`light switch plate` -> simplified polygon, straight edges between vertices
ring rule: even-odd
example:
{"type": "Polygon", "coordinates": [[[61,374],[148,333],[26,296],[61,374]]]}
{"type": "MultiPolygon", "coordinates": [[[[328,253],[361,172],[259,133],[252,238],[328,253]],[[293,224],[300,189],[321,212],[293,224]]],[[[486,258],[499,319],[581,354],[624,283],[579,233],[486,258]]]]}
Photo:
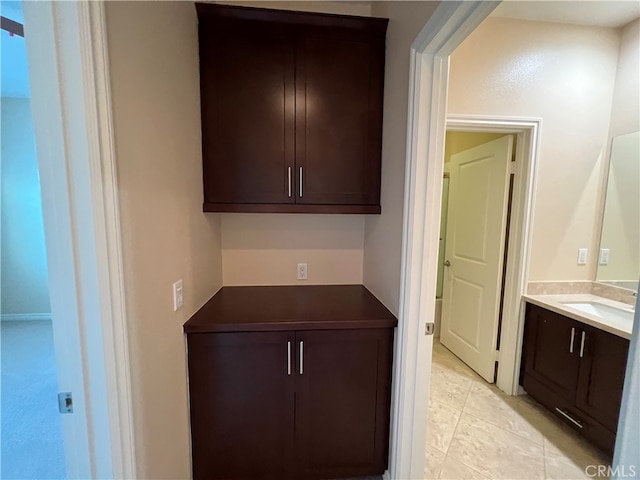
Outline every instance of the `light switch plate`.
{"type": "Polygon", "coordinates": [[[577,264],[580,265],[586,265],[587,261],[588,249],[584,248],[580,248],[578,252],[578,259],[577,264]]]}
{"type": "Polygon", "coordinates": [[[602,265],[608,265],[609,261],[610,251],[610,249],[608,249],[602,248],[601,250],[600,248],[600,253],[599,264],[602,265]]]}
{"type": "Polygon", "coordinates": [[[173,284],[173,306],[175,312],[182,307],[184,302],[183,289],[183,285],[182,280],[179,280],[173,284]]]}

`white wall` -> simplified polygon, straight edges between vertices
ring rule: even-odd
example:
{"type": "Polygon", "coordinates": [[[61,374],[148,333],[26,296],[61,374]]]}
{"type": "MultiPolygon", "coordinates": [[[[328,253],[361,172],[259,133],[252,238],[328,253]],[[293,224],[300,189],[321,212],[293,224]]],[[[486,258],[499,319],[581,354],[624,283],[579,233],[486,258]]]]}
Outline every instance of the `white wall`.
{"type": "Polygon", "coordinates": [[[398,314],[401,260],[405,162],[410,54],[411,45],[417,35],[438,6],[438,2],[429,2],[377,1],[372,3],[372,16],[390,18],[387,32],[385,78],[382,157],[381,215],[365,217],[364,254],[364,283],[393,313],[398,314]]]}
{"type": "Polygon", "coordinates": [[[106,2],[107,25],[120,204],[133,397],[138,478],[159,479],[182,479],[190,477],[190,446],[184,337],[181,325],[221,286],[221,240],[219,215],[202,213],[202,182],[197,23],[194,4],[190,2],[132,2],[106,2]],[[172,282],[184,279],[185,307],[174,313],[172,307],[172,282]]]}
{"type": "Polygon", "coordinates": [[[539,117],[543,119],[541,134],[529,280],[591,280],[595,271],[599,224],[597,209],[602,163],[606,155],[609,121],[620,38],[619,32],[613,29],[578,26],[497,18],[487,18],[453,54],[451,59],[448,113],[463,114],[539,117]],[[577,250],[583,247],[590,248],[589,265],[577,266],[577,250]]]}
{"type": "Polygon", "coordinates": [[[444,162],[447,163],[451,161],[451,156],[464,151],[483,144],[501,137],[505,135],[504,133],[475,132],[457,131],[447,131],[446,134],[445,141],[444,162]]]}
{"type": "Polygon", "coordinates": [[[265,285],[362,284],[364,218],[360,215],[295,215],[273,214],[230,214],[222,216],[222,256],[224,285],[265,285]],[[308,280],[297,280],[297,263],[307,263],[308,280]]]}
{"type": "Polygon", "coordinates": [[[0,188],[1,196],[0,228],[1,238],[0,278],[1,292],[0,305],[2,314],[35,314],[50,313],[48,282],[41,199],[37,158],[30,103],[29,98],[12,98],[4,97],[0,100],[1,114],[0,124],[1,144],[0,188]]]}
{"type": "Polygon", "coordinates": [[[619,135],[640,130],[640,19],[638,19],[622,28],[618,63],[613,96],[613,101],[611,113],[610,134],[612,138],[619,135]]]}

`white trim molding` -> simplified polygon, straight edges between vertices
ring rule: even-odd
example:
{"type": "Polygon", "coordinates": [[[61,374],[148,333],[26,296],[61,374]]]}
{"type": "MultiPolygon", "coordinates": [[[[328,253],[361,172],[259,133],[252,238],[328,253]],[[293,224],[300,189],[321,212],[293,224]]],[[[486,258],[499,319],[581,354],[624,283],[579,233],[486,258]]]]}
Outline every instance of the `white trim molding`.
{"type": "Polygon", "coordinates": [[[110,423],[114,478],[127,479],[136,477],[134,426],[130,371],[123,261],[120,226],[118,189],[113,124],[105,9],[104,2],[79,2],[88,34],[84,36],[85,43],[84,47],[87,64],[85,81],[87,101],[91,118],[96,122],[88,129],[91,153],[89,160],[91,164],[94,206],[93,215],[96,232],[96,251],[102,298],[102,328],[106,370],[110,404],[110,423]]]}
{"type": "Polygon", "coordinates": [[[16,314],[6,313],[4,314],[0,314],[0,321],[5,322],[28,321],[51,321],[52,318],[51,313],[24,313],[16,314]]]}
{"type": "Polygon", "coordinates": [[[132,408],[124,295],[112,122],[104,2],[60,2],[48,0],[39,2],[24,2],[25,30],[29,63],[34,123],[40,172],[55,348],[60,390],[74,392],[74,414],[63,417],[63,428],[68,478],[136,478],[132,408]]]}

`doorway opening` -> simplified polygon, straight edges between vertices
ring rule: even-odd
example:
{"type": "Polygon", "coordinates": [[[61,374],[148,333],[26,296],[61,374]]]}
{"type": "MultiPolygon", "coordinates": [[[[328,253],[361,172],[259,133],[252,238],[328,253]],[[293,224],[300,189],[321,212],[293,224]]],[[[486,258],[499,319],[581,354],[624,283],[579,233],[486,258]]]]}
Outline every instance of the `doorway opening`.
{"type": "Polygon", "coordinates": [[[1,214],[0,243],[1,249],[0,354],[2,394],[1,402],[0,477],[20,479],[67,478],[61,416],[58,410],[58,373],[54,344],[54,327],[51,314],[47,265],[38,161],[32,114],[26,46],[23,24],[24,20],[21,2],[2,2],[2,27],[0,31],[2,51],[2,65],[0,78],[1,140],[1,214]]]}
{"type": "Polygon", "coordinates": [[[548,479],[561,474],[566,478],[579,478],[583,463],[606,464],[607,460],[600,452],[585,445],[574,433],[528,396],[516,395],[523,392],[518,384],[522,346],[524,318],[520,311],[520,299],[526,288],[528,252],[539,125],[540,119],[463,117],[449,115],[447,119],[447,140],[444,151],[443,172],[449,176],[448,198],[442,197],[447,213],[445,226],[442,283],[443,314],[440,337],[434,340],[433,349],[426,448],[427,468],[424,478],[538,478],[543,471],[548,479]]]}
{"type": "Polygon", "coordinates": [[[524,319],[520,311],[521,295],[525,293],[529,252],[528,252],[539,125],[539,119],[465,117],[449,115],[447,119],[448,144],[445,148],[444,174],[449,173],[449,187],[447,205],[445,246],[442,279],[443,313],[457,318],[442,319],[440,342],[436,337],[433,347],[426,450],[427,466],[424,478],[539,478],[542,472],[545,478],[580,478],[587,464],[607,464],[607,458],[600,452],[583,443],[572,430],[550,414],[522,391],[518,384],[524,319]],[[491,273],[473,277],[482,262],[491,267],[491,273]],[[464,261],[474,263],[470,276],[465,270],[464,261]]]}
{"type": "MultiPolygon", "coordinates": [[[[71,393],[72,413],[60,415],[67,478],[135,478],[135,455],[126,323],[115,175],[112,149],[108,67],[104,5],[99,2],[21,2],[24,18],[24,29],[29,72],[33,121],[38,163],[49,282],[49,292],[59,391],[71,393]]],[[[63,396],[62,408],[69,404],[63,396]]]]}
{"type": "Polygon", "coordinates": [[[456,275],[456,264],[448,275],[451,280],[443,282],[443,298],[462,295],[467,301],[455,302],[467,306],[475,300],[486,306],[482,309],[476,308],[479,303],[471,308],[469,317],[451,302],[449,309],[443,308],[443,314],[456,317],[444,336],[444,344],[452,345],[454,353],[489,382],[495,381],[498,388],[509,395],[519,394],[518,382],[522,344],[524,318],[520,311],[521,296],[525,293],[528,268],[530,228],[537,155],[540,118],[483,117],[448,115],[447,120],[447,133],[450,140],[448,153],[453,161],[445,162],[444,171],[456,170],[455,181],[450,178],[451,197],[455,194],[456,182],[460,183],[458,204],[465,210],[459,217],[457,225],[451,221],[452,212],[459,210],[454,202],[449,202],[447,229],[454,236],[448,239],[445,248],[447,259],[456,257],[455,263],[472,262],[470,277],[463,271],[456,275]],[[472,257],[481,247],[483,259],[472,257]],[[489,270],[475,268],[484,263],[489,264],[489,270]],[[470,197],[469,191],[473,191],[476,198],[470,197]],[[486,195],[490,190],[493,197],[486,195]]]}

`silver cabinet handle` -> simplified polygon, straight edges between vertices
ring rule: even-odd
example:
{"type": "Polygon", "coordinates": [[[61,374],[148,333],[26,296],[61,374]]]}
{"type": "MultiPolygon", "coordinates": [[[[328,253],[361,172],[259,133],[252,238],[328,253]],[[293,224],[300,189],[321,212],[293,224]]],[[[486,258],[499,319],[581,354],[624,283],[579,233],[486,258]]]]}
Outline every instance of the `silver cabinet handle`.
{"type": "Polygon", "coordinates": [[[584,354],[585,340],[585,333],[583,330],[582,334],[580,350],[580,355],[579,353],[580,358],[582,358],[584,354]]]}
{"type": "Polygon", "coordinates": [[[287,344],[287,375],[291,376],[291,341],[288,341],[287,344]]]}
{"type": "Polygon", "coordinates": [[[303,341],[300,341],[300,359],[299,374],[302,375],[303,373],[304,356],[304,352],[303,347],[304,349],[304,345],[303,341]]]}
{"type": "Polygon", "coordinates": [[[303,196],[303,166],[299,167],[299,195],[301,199],[303,196]]]}
{"type": "Polygon", "coordinates": [[[575,329],[576,328],[572,327],[571,332],[570,347],[569,352],[573,354],[574,348],[575,329]]]}
{"type": "Polygon", "coordinates": [[[555,410],[570,421],[577,426],[582,429],[583,427],[583,425],[578,421],[574,419],[568,414],[559,408],[556,407],[555,410]]]}
{"type": "Polygon", "coordinates": [[[289,165],[289,167],[287,167],[288,171],[288,197],[291,198],[292,194],[292,186],[291,182],[292,178],[292,169],[289,165]]]}

